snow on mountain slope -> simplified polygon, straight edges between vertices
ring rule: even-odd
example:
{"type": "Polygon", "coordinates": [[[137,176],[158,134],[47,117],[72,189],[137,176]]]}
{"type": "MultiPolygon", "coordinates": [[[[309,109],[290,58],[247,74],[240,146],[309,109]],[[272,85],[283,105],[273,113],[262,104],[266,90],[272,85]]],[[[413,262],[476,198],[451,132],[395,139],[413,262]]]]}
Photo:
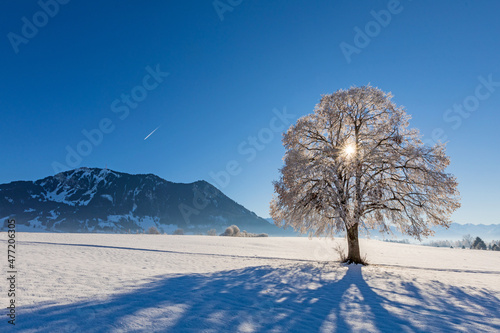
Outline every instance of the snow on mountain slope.
{"type": "MultiPolygon", "coordinates": [[[[327,240],[300,238],[241,238],[196,236],[18,233],[19,290],[17,331],[25,332],[277,332],[500,332],[500,252],[436,248],[361,240],[362,251],[368,252],[369,267],[345,266],[338,263],[334,245],[345,240],[327,240]]],[[[2,246],[6,247],[6,234],[1,232],[2,246]]],[[[4,319],[0,323],[0,331],[4,331],[7,324],[4,319]]]]}
{"type": "Polygon", "coordinates": [[[283,233],[283,230],[269,224],[264,220],[226,196],[212,185],[204,181],[199,181],[187,184],[170,182],[152,174],[133,175],[105,169],[83,167],[35,181],[20,181],[0,185],[0,226],[5,228],[4,222],[7,217],[18,219],[18,224],[24,231],[81,232],[111,232],[122,233],[143,231],[152,225],[161,231],[168,232],[180,228],[191,233],[203,233],[214,228],[220,233],[231,224],[236,224],[250,232],[283,233]]]}

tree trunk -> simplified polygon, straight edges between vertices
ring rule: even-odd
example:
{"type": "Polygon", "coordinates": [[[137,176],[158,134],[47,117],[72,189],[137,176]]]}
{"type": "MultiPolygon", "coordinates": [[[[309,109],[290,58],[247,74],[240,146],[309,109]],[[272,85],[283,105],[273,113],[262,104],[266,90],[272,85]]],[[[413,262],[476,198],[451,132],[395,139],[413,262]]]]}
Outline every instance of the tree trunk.
{"type": "Polygon", "coordinates": [[[347,235],[348,251],[348,255],[345,261],[349,264],[354,263],[359,264],[363,264],[363,260],[361,259],[359,246],[358,233],[358,223],[354,224],[354,225],[347,229],[347,235]]]}

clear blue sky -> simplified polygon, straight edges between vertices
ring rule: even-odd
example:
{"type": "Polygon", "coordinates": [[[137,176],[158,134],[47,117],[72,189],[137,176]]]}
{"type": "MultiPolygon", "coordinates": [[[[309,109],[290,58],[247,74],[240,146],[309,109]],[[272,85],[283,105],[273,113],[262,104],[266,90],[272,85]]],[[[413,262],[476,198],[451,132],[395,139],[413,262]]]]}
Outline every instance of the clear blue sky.
{"type": "Polygon", "coordinates": [[[500,1],[401,1],[398,5],[392,1],[308,1],[220,0],[218,13],[211,1],[71,1],[56,7],[48,0],[45,15],[37,1],[5,1],[0,4],[0,113],[1,183],[17,180],[33,180],[54,174],[54,161],[66,166],[67,148],[82,152],[81,161],[71,160],[75,166],[104,167],[127,173],[153,173],[170,181],[190,182],[202,179],[218,185],[211,176],[229,168],[233,173],[227,183],[218,182],[222,192],[263,217],[267,217],[269,202],[273,193],[272,181],[278,178],[284,152],[281,142],[282,122],[272,110],[294,114],[293,120],[312,112],[321,95],[354,85],[371,84],[394,94],[396,103],[405,106],[413,118],[411,125],[420,129],[426,140],[441,130],[447,137],[451,165],[449,170],[459,178],[463,206],[453,217],[459,223],[498,223],[499,186],[500,60],[500,1]],[[94,134],[93,143],[85,143],[84,129],[94,134]],[[101,139],[94,129],[105,130],[101,139]],[[160,71],[153,77],[149,72],[160,71]]]}

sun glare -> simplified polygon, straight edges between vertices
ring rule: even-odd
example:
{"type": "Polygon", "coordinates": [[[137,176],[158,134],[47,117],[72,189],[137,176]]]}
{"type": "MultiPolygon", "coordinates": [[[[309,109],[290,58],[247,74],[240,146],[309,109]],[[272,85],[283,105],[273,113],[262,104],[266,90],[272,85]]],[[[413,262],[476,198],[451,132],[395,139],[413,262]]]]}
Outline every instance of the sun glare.
{"type": "Polygon", "coordinates": [[[356,151],[356,148],[354,144],[349,144],[344,148],[344,152],[347,157],[353,157],[356,151]]]}

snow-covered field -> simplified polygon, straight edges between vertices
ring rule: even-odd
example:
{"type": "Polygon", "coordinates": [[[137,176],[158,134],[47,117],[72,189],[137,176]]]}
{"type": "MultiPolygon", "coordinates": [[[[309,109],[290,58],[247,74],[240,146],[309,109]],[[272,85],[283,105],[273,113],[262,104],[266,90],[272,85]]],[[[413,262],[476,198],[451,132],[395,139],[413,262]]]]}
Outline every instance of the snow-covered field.
{"type": "MultiPolygon", "coordinates": [[[[344,239],[334,241],[302,238],[238,238],[199,236],[17,233],[17,247],[18,281],[16,331],[27,332],[306,332],[500,332],[500,252],[451,249],[379,242],[374,240],[361,240],[361,247],[371,265],[363,267],[341,265],[333,246],[344,239]]],[[[2,300],[1,332],[11,332],[5,310],[7,281],[3,277],[0,289],[2,300]]],[[[7,253],[6,234],[1,233],[1,245],[7,253]]],[[[6,277],[7,263],[5,257],[2,269],[6,277]]]]}

